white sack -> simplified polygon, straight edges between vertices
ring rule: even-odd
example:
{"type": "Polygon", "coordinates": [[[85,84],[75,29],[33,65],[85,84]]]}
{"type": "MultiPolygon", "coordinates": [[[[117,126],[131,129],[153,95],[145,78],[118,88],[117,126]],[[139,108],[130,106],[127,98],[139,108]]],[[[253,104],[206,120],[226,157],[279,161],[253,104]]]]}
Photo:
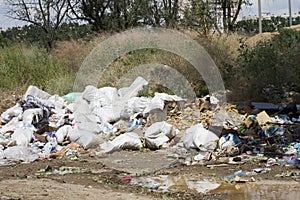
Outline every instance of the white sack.
{"type": "Polygon", "coordinates": [[[28,146],[32,138],[33,134],[33,133],[32,129],[28,128],[17,128],[11,136],[12,139],[15,140],[17,145],[22,146],[28,146]]]}
{"type": "Polygon", "coordinates": [[[137,134],[133,132],[127,132],[117,137],[113,140],[102,144],[100,145],[103,150],[107,153],[111,153],[115,151],[118,151],[127,149],[134,150],[140,150],[138,149],[142,148],[142,143],[138,135],[139,134],[137,134]]]}
{"type": "Polygon", "coordinates": [[[168,123],[164,121],[162,122],[157,122],[153,124],[149,127],[147,129],[145,132],[145,141],[148,148],[153,149],[158,149],[162,147],[169,141],[175,137],[178,133],[179,131],[176,129],[171,126],[173,125],[168,124],[168,123]]]}
{"type": "Polygon", "coordinates": [[[182,138],[184,146],[187,149],[193,148],[196,149],[200,149],[201,151],[214,150],[216,146],[216,141],[220,139],[219,138],[217,135],[210,131],[204,128],[202,124],[197,124],[187,129],[183,137],[182,138]]]}

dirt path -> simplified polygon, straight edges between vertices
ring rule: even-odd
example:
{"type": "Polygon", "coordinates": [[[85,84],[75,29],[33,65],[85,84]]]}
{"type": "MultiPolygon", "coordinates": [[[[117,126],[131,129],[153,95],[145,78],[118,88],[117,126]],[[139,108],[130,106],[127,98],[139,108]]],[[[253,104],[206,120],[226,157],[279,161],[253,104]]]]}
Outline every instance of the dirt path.
{"type": "Polygon", "coordinates": [[[140,194],[136,194],[127,192],[117,192],[110,189],[104,187],[100,187],[94,188],[91,186],[87,186],[75,184],[64,183],[60,183],[56,181],[49,179],[42,178],[44,179],[37,179],[15,180],[6,180],[0,182],[0,189],[1,199],[7,198],[8,199],[21,199],[44,200],[50,199],[52,200],[56,199],[63,200],[67,200],[82,199],[89,200],[102,199],[123,200],[134,199],[139,200],[143,200],[156,199],[153,197],[145,196],[140,194]]]}
{"type": "Polygon", "coordinates": [[[257,162],[240,165],[232,165],[208,167],[199,165],[187,166],[181,166],[157,169],[157,164],[158,158],[165,159],[160,153],[142,153],[141,156],[137,156],[137,152],[123,151],[107,157],[84,158],[78,161],[62,160],[58,159],[48,160],[47,159],[27,164],[20,163],[7,166],[0,166],[0,199],[41,199],[45,200],[62,199],[142,199],[231,199],[236,196],[248,199],[250,192],[264,195],[259,198],[266,197],[270,191],[276,197],[285,191],[287,195],[300,195],[298,190],[299,186],[300,170],[293,166],[286,167],[280,166],[272,166],[269,172],[252,176],[256,182],[238,183],[226,183],[220,179],[239,170],[250,171],[254,168],[265,167],[265,162],[257,162]],[[145,187],[131,185],[129,181],[122,180],[123,177],[133,179],[146,176],[166,176],[172,181],[178,185],[172,187],[172,190],[165,192],[152,191],[145,187]],[[194,190],[189,190],[186,183],[184,183],[182,177],[186,177],[186,180],[205,180],[221,184],[221,187],[211,193],[204,195],[194,190]],[[293,172],[295,176],[277,176],[275,175],[293,172]],[[143,168],[148,169],[141,174],[143,168]],[[267,186],[274,182],[274,186],[267,186]],[[151,161],[153,161],[153,166],[151,165],[151,161]],[[142,161],[147,158],[146,162],[142,161]]]}

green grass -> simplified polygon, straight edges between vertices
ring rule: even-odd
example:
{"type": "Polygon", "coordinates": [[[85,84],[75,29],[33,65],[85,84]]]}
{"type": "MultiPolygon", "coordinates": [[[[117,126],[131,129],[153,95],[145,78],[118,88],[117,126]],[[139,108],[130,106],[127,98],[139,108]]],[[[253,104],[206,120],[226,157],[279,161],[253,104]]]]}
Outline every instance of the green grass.
{"type": "Polygon", "coordinates": [[[34,85],[38,87],[44,89],[49,91],[47,92],[61,93],[59,94],[65,93],[71,91],[72,81],[73,74],[69,73],[69,69],[67,65],[63,62],[55,58],[47,53],[44,49],[33,46],[27,47],[21,44],[17,44],[0,49],[0,90],[11,90],[15,88],[26,88],[30,85],[34,85]]]}

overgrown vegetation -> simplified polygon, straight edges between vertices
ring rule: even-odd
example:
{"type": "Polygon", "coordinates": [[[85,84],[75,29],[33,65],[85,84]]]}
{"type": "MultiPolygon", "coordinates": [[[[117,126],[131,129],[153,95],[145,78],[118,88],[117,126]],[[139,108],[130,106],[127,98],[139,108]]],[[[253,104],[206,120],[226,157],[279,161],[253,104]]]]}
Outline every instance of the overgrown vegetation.
{"type": "MultiPolygon", "coordinates": [[[[300,60],[300,32],[292,29],[283,29],[270,40],[264,40],[259,42],[254,46],[248,46],[242,38],[237,35],[233,35],[224,37],[205,37],[193,36],[197,41],[205,47],[221,71],[227,89],[232,90],[231,100],[238,101],[244,100],[271,101],[277,102],[281,100],[286,91],[290,91],[299,92],[300,86],[300,70],[299,66],[300,60]],[[237,42],[240,37],[240,43],[237,42]]],[[[59,42],[53,50],[49,53],[44,49],[37,46],[30,46],[18,43],[9,45],[1,48],[0,55],[0,80],[1,90],[18,88],[22,87],[25,89],[30,84],[40,87],[52,93],[64,94],[72,91],[73,82],[77,72],[86,56],[93,48],[98,43],[110,35],[103,35],[90,41],[74,40],[59,42]]],[[[153,49],[146,49],[132,52],[119,58],[107,68],[98,86],[116,86],[120,78],[134,68],[143,64],[158,63],[172,67],[184,75],[191,84],[198,96],[203,96],[208,92],[205,84],[199,74],[194,72],[194,68],[182,58],[171,53],[153,49]]],[[[154,90],[167,91],[152,84],[150,90],[154,90]]],[[[135,71],[133,79],[139,74],[135,71]]]]}
{"type": "MultiPolygon", "coordinates": [[[[64,94],[72,91],[73,82],[77,72],[85,58],[89,53],[99,42],[117,32],[131,28],[140,26],[172,28],[190,35],[205,48],[220,69],[226,88],[232,91],[230,99],[236,101],[249,100],[278,102],[284,97],[290,96],[286,93],[291,91],[298,93],[300,89],[299,65],[300,57],[300,32],[290,29],[284,29],[288,24],[288,19],[279,17],[273,17],[269,20],[263,20],[263,31],[279,31],[279,33],[269,40],[263,40],[250,47],[245,41],[248,36],[257,33],[257,20],[244,21],[236,22],[236,17],[242,4],[248,4],[249,0],[229,1],[223,0],[205,1],[188,0],[186,5],[181,5],[179,0],[128,0],[124,1],[106,0],[92,1],[80,0],[56,1],[36,0],[32,1],[18,0],[21,4],[15,4],[13,0],[8,0],[12,5],[11,12],[15,17],[32,24],[20,28],[14,27],[0,33],[0,90],[8,90],[16,88],[27,88],[30,84],[35,85],[52,93],[64,94]],[[21,5],[31,5],[35,12],[21,5]],[[237,12],[231,13],[233,7],[237,7],[237,12]],[[218,23],[222,20],[223,24],[220,28],[218,23]],[[241,36],[234,34],[234,31],[238,32],[241,36]],[[46,17],[42,17],[50,11],[46,17]],[[216,10],[223,10],[217,13],[216,10]]],[[[130,71],[138,66],[153,63],[166,65],[180,72],[189,82],[198,96],[206,95],[208,91],[205,83],[200,75],[196,73],[194,68],[182,58],[169,52],[155,49],[145,49],[132,52],[119,58],[107,68],[98,86],[116,86],[120,78],[129,73],[133,73],[132,79],[139,75],[138,71],[130,71]]],[[[151,83],[148,93],[155,91],[168,91],[168,89],[151,83]]],[[[292,24],[300,24],[300,18],[295,18],[292,24]]]]}
{"type": "Polygon", "coordinates": [[[300,71],[299,65],[300,61],[300,32],[292,29],[283,29],[271,39],[258,42],[255,46],[251,47],[248,46],[242,41],[239,51],[239,56],[237,60],[236,66],[232,66],[235,75],[232,83],[234,94],[239,94],[240,96],[236,96],[237,99],[257,100],[278,102],[284,97],[289,96],[284,92],[299,92],[300,86],[300,79],[299,75],[300,71]]]}
{"type": "Polygon", "coordinates": [[[35,46],[28,47],[28,46],[18,44],[16,45],[12,45],[8,47],[2,48],[0,52],[0,80],[1,90],[5,90],[17,88],[22,88],[26,87],[31,84],[47,90],[51,92],[55,92],[62,93],[70,91],[72,85],[67,82],[70,82],[74,74],[65,63],[53,57],[47,53],[45,49],[42,49],[35,46]]]}

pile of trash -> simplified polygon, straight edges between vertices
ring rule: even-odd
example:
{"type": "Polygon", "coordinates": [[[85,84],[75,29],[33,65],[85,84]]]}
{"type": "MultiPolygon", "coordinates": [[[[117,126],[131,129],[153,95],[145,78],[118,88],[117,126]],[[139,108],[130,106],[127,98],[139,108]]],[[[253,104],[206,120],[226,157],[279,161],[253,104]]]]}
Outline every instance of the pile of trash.
{"type": "Polygon", "coordinates": [[[88,151],[92,150],[96,154],[111,153],[122,150],[139,150],[146,148],[151,150],[166,149],[170,151],[170,156],[182,159],[185,164],[202,163],[210,163],[228,159],[232,162],[241,162],[247,157],[252,155],[259,156],[269,156],[268,163],[287,163],[291,164],[300,163],[300,128],[297,124],[300,120],[297,109],[291,109],[287,106],[276,113],[272,110],[274,117],[270,117],[267,111],[257,109],[261,104],[257,104],[238,110],[236,105],[226,104],[222,106],[214,96],[208,96],[190,101],[177,96],[163,93],[155,93],[154,97],[139,96],[139,92],[149,83],[139,76],[129,87],[119,89],[112,87],[97,88],[93,86],[87,86],[82,93],[71,93],[64,96],[51,95],[34,86],[29,87],[20,102],[1,114],[0,135],[0,164],[5,164],[14,161],[32,162],[38,159],[53,158],[61,158],[76,159],[83,150],[88,151]]]}

